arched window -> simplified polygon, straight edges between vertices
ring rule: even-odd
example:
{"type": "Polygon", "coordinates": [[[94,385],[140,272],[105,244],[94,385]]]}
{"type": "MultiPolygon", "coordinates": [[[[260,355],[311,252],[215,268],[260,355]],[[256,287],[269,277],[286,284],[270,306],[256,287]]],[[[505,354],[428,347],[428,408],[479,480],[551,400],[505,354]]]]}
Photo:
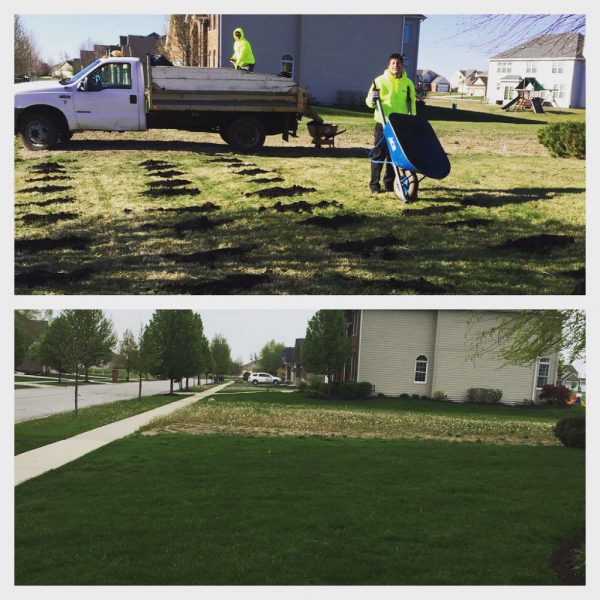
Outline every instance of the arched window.
{"type": "Polygon", "coordinates": [[[294,59],[292,55],[288,54],[284,54],[281,59],[281,73],[286,75],[293,79],[294,77],[294,59]]]}
{"type": "Polygon", "coordinates": [[[428,360],[425,355],[419,355],[416,359],[415,370],[415,374],[414,383],[425,383],[427,379],[427,370],[428,360]]]}

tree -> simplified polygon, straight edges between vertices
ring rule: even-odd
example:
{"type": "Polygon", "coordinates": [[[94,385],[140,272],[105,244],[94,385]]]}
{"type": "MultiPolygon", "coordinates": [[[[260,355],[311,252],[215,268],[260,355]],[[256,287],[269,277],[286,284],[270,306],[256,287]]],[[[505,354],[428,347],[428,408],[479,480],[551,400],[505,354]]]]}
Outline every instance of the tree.
{"type": "Polygon", "coordinates": [[[14,20],[14,72],[15,78],[21,78],[25,76],[29,76],[35,71],[34,66],[38,59],[38,54],[36,48],[36,44],[32,34],[25,27],[19,15],[15,15],[14,20]]]}
{"type": "Polygon", "coordinates": [[[265,371],[269,373],[276,374],[282,363],[282,359],[285,349],[285,345],[271,340],[261,349],[258,361],[258,367],[261,371],[265,371]]]}
{"type": "Polygon", "coordinates": [[[200,377],[204,372],[205,376],[205,379],[208,380],[208,377],[211,372],[214,372],[215,367],[211,352],[210,345],[209,341],[203,333],[200,343],[200,354],[201,358],[200,363],[198,370],[198,383],[200,383],[200,377]]]}
{"type": "MultiPolygon", "coordinates": [[[[586,19],[585,14],[476,14],[463,16],[462,33],[476,33],[479,41],[472,45],[490,51],[496,51],[516,46],[537,36],[569,32],[580,33],[585,33],[586,19]]],[[[557,39],[557,44],[568,43],[564,40],[557,39]]]]}
{"type": "Polygon", "coordinates": [[[38,357],[39,345],[43,336],[43,328],[38,326],[44,321],[49,321],[52,315],[52,310],[47,310],[20,309],[15,311],[14,315],[15,351],[15,367],[28,358],[34,358],[38,357]]]}
{"type": "Polygon", "coordinates": [[[123,336],[119,349],[119,357],[126,371],[126,381],[129,381],[131,370],[135,369],[139,361],[139,346],[131,330],[126,329],[123,336]]]}
{"type": "MultiPolygon", "coordinates": [[[[499,354],[507,364],[527,365],[532,363],[539,357],[558,351],[565,353],[570,361],[585,357],[586,341],[585,320],[585,311],[570,309],[562,310],[527,310],[510,312],[503,316],[492,326],[485,329],[475,336],[474,351],[475,356],[491,352],[499,354]]],[[[478,313],[472,323],[479,322],[485,317],[478,313]]]]}
{"type": "Polygon", "coordinates": [[[28,333],[23,322],[22,318],[15,310],[14,327],[14,363],[15,369],[26,358],[27,352],[31,342],[29,338],[28,333]]]}
{"type": "Polygon", "coordinates": [[[343,310],[320,310],[309,321],[304,342],[301,348],[300,362],[307,370],[320,374],[325,374],[328,379],[328,395],[331,395],[331,382],[334,373],[343,368],[350,355],[350,340],[345,334],[345,319],[343,310]]]}
{"type": "Polygon", "coordinates": [[[69,362],[69,358],[68,349],[70,330],[64,316],[60,314],[57,318],[52,319],[41,340],[38,350],[37,355],[42,364],[58,371],[58,381],[61,382],[61,374],[74,367],[69,362]]]}
{"type": "Polygon", "coordinates": [[[221,334],[216,334],[213,338],[210,345],[210,349],[216,375],[225,375],[230,373],[232,361],[231,356],[231,349],[225,338],[221,334]]]}

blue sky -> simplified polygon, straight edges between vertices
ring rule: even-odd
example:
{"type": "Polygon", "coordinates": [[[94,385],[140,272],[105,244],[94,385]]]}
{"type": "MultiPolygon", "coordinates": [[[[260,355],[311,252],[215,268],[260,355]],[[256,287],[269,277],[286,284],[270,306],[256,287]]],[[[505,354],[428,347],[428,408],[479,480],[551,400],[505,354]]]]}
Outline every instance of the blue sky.
{"type": "MultiPolygon", "coordinates": [[[[21,17],[26,27],[34,34],[43,58],[48,62],[55,63],[64,57],[65,53],[71,58],[79,55],[79,50],[82,44],[88,41],[111,44],[117,43],[119,35],[133,34],[138,35],[146,35],[154,31],[160,34],[166,33],[167,17],[161,14],[113,15],[22,15],[21,17]]],[[[441,15],[437,14],[428,16],[422,25],[419,54],[418,68],[430,68],[447,77],[460,68],[487,69],[487,53],[473,46],[480,40],[478,34],[462,34],[462,26],[466,19],[465,15],[441,15]]]]}

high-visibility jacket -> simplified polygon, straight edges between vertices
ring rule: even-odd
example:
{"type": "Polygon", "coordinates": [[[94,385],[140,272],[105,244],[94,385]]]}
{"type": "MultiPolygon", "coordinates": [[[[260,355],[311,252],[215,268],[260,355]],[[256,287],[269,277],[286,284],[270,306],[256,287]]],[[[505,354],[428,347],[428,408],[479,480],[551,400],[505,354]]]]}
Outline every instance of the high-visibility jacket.
{"type": "Polygon", "coordinates": [[[240,32],[240,39],[238,40],[234,37],[236,40],[234,44],[234,53],[231,59],[235,63],[235,67],[237,68],[255,64],[255,60],[250,43],[245,37],[242,28],[236,28],[233,33],[240,32]]]}
{"type": "MultiPolygon", "coordinates": [[[[414,84],[408,77],[404,71],[400,78],[395,77],[387,68],[384,73],[375,79],[375,84],[379,90],[382,107],[386,118],[390,113],[409,114],[416,115],[416,97],[414,84]]],[[[369,108],[376,108],[375,104],[371,96],[373,85],[371,85],[366,99],[366,103],[369,108]]],[[[377,122],[382,123],[382,119],[379,110],[375,110],[374,117],[377,122]]]]}

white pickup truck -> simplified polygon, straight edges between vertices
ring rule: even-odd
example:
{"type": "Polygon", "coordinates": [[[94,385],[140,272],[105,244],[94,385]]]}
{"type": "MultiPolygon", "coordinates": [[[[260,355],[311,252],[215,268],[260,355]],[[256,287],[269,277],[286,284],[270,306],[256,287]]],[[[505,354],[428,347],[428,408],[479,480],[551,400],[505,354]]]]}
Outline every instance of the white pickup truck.
{"type": "Polygon", "coordinates": [[[230,69],[186,67],[151,67],[149,60],[145,67],[138,58],[114,58],[98,59],[69,79],[15,84],[15,134],[20,133],[26,146],[33,150],[44,150],[69,139],[74,132],[90,130],[111,131],[144,131],[152,128],[194,131],[218,132],[225,141],[237,150],[252,151],[262,147],[266,135],[281,134],[285,140],[296,134],[298,122],[302,115],[316,117],[309,107],[307,90],[289,78],[230,69]]]}

